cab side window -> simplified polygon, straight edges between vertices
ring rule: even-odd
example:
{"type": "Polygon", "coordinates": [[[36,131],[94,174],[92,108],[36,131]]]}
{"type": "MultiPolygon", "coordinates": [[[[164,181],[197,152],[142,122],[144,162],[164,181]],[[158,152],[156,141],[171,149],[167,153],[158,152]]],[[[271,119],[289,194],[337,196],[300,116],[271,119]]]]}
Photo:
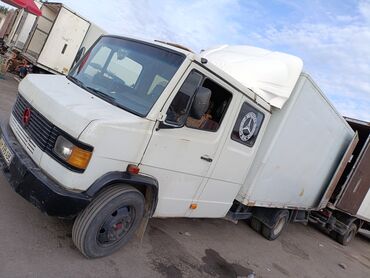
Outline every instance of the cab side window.
{"type": "Polygon", "coordinates": [[[215,82],[196,71],[192,71],[187,78],[172,102],[167,112],[166,123],[176,127],[183,127],[185,124],[187,128],[191,128],[214,132],[217,131],[225,114],[233,95],[215,82]]]}
{"type": "MultiPolygon", "coordinates": [[[[187,116],[186,126],[190,128],[201,129],[201,130],[210,131],[214,132],[217,131],[226,112],[232,97],[232,94],[222,87],[210,79],[206,78],[201,86],[210,90],[211,94],[208,106],[205,113],[199,118],[193,116],[192,109],[191,109],[188,118],[187,116]]],[[[195,104],[193,102],[193,107],[195,104]]]]}
{"type": "Polygon", "coordinates": [[[165,122],[170,125],[178,127],[182,127],[185,123],[186,118],[190,108],[191,103],[195,93],[197,90],[203,78],[201,74],[195,71],[192,71],[187,78],[181,87],[179,91],[173,100],[167,112],[167,116],[165,122]]]}

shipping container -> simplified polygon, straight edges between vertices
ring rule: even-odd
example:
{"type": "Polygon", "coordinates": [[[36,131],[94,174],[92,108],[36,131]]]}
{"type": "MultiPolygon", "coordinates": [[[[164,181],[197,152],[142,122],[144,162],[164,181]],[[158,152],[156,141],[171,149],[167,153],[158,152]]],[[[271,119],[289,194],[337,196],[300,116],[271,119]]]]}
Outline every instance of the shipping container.
{"type": "Polygon", "coordinates": [[[335,208],[363,220],[370,221],[370,190],[369,192],[370,184],[370,123],[358,120],[347,118],[347,120],[351,127],[358,132],[359,137],[359,141],[353,153],[350,161],[346,167],[343,175],[338,185],[338,186],[331,199],[331,203],[335,206],[335,208]]]}
{"type": "Polygon", "coordinates": [[[22,54],[25,58],[38,67],[50,72],[56,73],[67,74],[71,68],[72,64],[90,26],[89,22],[62,4],[46,2],[41,8],[42,16],[38,17],[25,44],[22,54]]]}
{"type": "Polygon", "coordinates": [[[327,232],[340,243],[346,245],[353,239],[355,235],[361,228],[370,229],[369,221],[370,221],[370,159],[370,123],[349,118],[346,118],[349,124],[356,132],[356,136],[350,145],[349,149],[343,157],[336,173],[325,195],[325,201],[318,211],[312,211],[310,215],[310,221],[316,224],[327,232]]]}
{"type": "Polygon", "coordinates": [[[107,34],[107,32],[106,31],[95,24],[91,23],[88,31],[82,43],[81,48],[85,48],[87,50],[91,47],[100,36],[103,35],[107,34]]]}

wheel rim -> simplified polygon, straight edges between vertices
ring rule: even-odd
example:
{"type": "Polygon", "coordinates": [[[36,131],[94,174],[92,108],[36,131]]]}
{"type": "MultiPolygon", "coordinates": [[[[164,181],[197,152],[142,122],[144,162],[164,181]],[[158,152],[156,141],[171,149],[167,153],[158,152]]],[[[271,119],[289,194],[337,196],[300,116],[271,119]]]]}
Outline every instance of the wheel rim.
{"type": "Polygon", "coordinates": [[[97,232],[97,243],[101,246],[105,247],[113,245],[117,243],[127,234],[131,227],[134,221],[135,217],[135,209],[131,206],[125,206],[115,210],[110,214],[106,218],[100,228],[97,232]]]}
{"type": "Polygon", "coordinates": [[[281,218],[280,218],[277,224],[276,224],[273,232],[275,236],[276,235],[279,234],[282,230],[285,224],[285,218],[283,217],[281,218]]]}
{"type": "Polygon", "coordinates": [[[355,232],[355,229],[351,229],[346,239],[346,241],[347,243],[351,241],[354,236],[355,232]]]}

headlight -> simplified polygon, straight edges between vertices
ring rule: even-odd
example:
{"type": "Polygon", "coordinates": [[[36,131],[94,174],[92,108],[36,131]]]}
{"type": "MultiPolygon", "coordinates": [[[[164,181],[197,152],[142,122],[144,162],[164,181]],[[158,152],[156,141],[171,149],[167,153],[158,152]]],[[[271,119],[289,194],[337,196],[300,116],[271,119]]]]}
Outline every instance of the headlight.
{"type": "Polygon", "coordinates": [[[58,136],[53,151],[57,156],[68,164],[72,166],[81,170],[83,170],[87,168],[89,162],[92,155],[92,151],[84,149],[77,146],[62,136],[58,136]]]}

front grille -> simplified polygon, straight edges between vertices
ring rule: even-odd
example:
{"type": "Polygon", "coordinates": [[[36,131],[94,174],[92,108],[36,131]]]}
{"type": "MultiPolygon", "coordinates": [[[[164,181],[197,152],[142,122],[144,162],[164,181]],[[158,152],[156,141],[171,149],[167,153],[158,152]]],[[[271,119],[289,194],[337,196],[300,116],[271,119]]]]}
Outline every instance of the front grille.
{"type": "Polygon", "coordinates": [[[32,155],[36,147],[36,145],[35,143],[25,131],[19,123],[14,117],[14,114],[10,119],[10,124],[13,129],[13,131],[26,148],[30,151],[30,152],[32,155]]]}
{"type": "Polygon", "coordinates": [[[35,109],[19,94],[18,95],[16,102],[13,108],[13,115],[15,118],[23,128],[23,129],[31,138],[42,151],[51,150],[53,147],[59,132],[58,133],[59,129],[55,126],[42,115],[35,109]],[[31,115],[29,123],[26,125],[24,125],[23,120],[23,115],[26,108],[31,108],[31,115]]]}
{"type": "Polygon", "coordinates": [[[55,143],[59,135],[61,135],[74,144],[92,152],[93,148],[90,146],[80,142],[53,124],[48,120],[25,100],[19,93],[12,112],[13,117],[11,118],[13,130],[18,136],[17,137],[30,152],[33,153],[35,149],[35,144],[39,147],[41,151],[45,152],[67,168],[74,172],[83,173],[85,169],[80,169],[68,164],[68,163],[55,154],[53,150],[55,143]],[[28,107],[31,111],[29,123],[24,125],[23,119],[25,111],[28,107]]]}

